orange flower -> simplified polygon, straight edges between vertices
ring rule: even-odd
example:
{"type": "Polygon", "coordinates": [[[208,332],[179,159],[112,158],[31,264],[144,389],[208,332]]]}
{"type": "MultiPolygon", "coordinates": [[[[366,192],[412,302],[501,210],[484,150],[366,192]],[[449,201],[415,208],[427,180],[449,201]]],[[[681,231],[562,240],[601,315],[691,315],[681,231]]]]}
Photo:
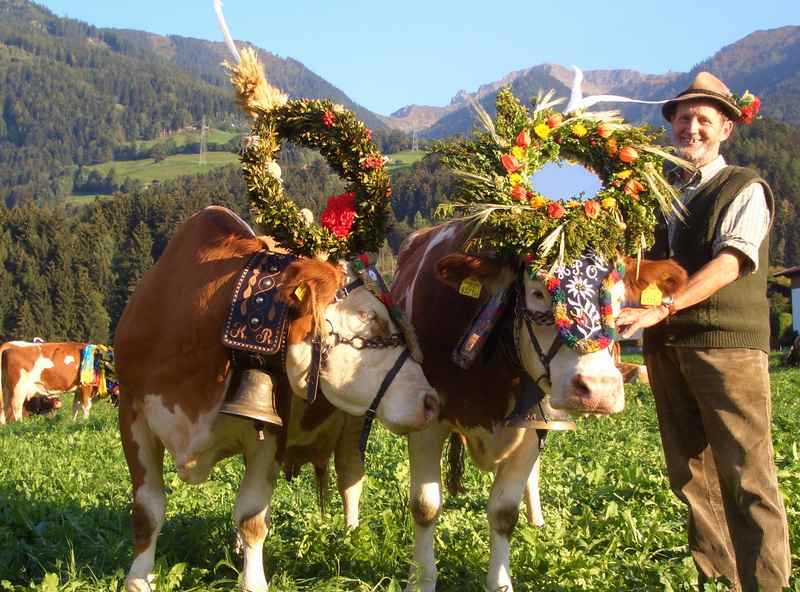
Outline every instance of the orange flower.
{"type": "Polygon", "coordinates": [[[617,143],[616,139],[612,138],[608,140],[606,149],[609,155],[612,156],[616,155],[618,150],[617,143]]]}
{"type": "Polygon", "coordinates": [[[631,163],[638,159],[639,156],[637,151],[633,148],[629,146],[626,146],[619,150],[619,156],[620,160],[626,163],[631,163]]]}
{"type": "Polygon", "coordinates": [[[624,192],[634,198],[638,198],[639,194],[643,192],[647,188],[637,179],[633,178],[628,180],[624,187],[624,192]]]}
{"type": "Polygon", "coordinates": [[[596,131],[599,136],[603,138],[607,138],[610,137],[613,132],[603,124],[602,123],[597,127],[596,131]]]}
{"type": "Polygon", "coordinates": [[[531,141],[530,133],[526,130],[522,130],[518,135],[516,139],[516,145],[523,148],[527,148],[530,145],[531,141]]]}
{"type": "Polygon", "coordinates": [[[522,201],[526,196],[526,190],[522,185],[518,184],[513,187],[511,191],[511,196],[514,201],[522,201]]]}
{"type": "Polygon", "coordinates": [[[566,213],[565,209],[560,203],[552,202],[547,206],[548,216],[553,219],[559,219],[563,217],[566,213]]]}
{"type": "Polygon", "coordinates": [[[597,217],[600,212],[601,206],[599,202],[595,200],[587,200],[584,204],[584,211],[588,217],[593,219],[597,217]]]}
{"type": "Polygon", "coordinates": [[[509,154],[504,154],[501,158],[501,162],[503,166],[508,173],[513,173],[520,169],[522,165],[513,155],[509,154]]]}
{"type": "Polygon", "coordinates": [[[546,123],[551,129],[556,127],[561,124],[563,120],[563,116],[558,113],[552,115],[547,119],[546,123]]]}

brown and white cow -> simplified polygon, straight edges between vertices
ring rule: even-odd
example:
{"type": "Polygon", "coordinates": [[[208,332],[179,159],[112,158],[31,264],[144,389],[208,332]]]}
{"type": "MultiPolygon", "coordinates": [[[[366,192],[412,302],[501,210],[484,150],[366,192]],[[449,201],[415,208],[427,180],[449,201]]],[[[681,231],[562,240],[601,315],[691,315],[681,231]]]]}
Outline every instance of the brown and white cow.
{"type": "Polygon", "coordinates": [[[66,342],[60,343],[12,341],[0,345],[0,375],[2,383],[2,406],[0,406],[0,423],[22,420],[24,403],[37,395],[60,395],[75,390],[72,411],[73,420],[80,415],[88,419],[93,397],[97,394],[97,386],[80,384],[80,366],[82,350],[89,344],[77,342],[66,342]]]}
{"type": "MultiPolygon", "coordinates": [[[[271,496],[282,460],[292,465],[329,454],[314,448],[328,423],[295,413],[284,420],[284,429],[269,432],[260,441],[251,420],[219,413],[231,375],[231,356],[220,341],[223,324],[241,270],[254,253],[264,246],[245,222],[224,207],[209,207],[192,216],[178,228],[155,266],[143,277],[127,304],[115,332],[116,369],[121,391],[119,418],[122,442],[133,483],[133,561],[125,583],[127,592],[149,592],[158,533],[164,521],[163,456],[165,448],[171,455],[181,480],[191,483],[204,482],[217,460],[242,452],[246,467],[233,512],[244,556],[242,589],[254,592],[267,590],[262,554],[271,496]]],[[[363,286],[350,290],[340,301],[334,298],[338,290],[353,280],[344,266],[320,260],[299,258],[288,266],[282,276],[282,293],[289,305],[290,321],[285,359],[286,373],[272,376],[282,414],[299,403],[289,392],[304,398],[315,330],[329,331],[321,336],[329,347],[319,385],[326,398],[336,407],[352,415],[363,415],[373,400],[383,380],[404,353],[404,347],[395,345],[374,349],[358,349],[346,342],[352,338],[379,340],[397,332],[385,306],[363,286]],[[304,284],[304,298],[293,297],[304,284]]],[[[438,415],[438,398],[416,362],[407,359],[393,379],[377,409],[377,418],[396,434],[423,428],[438,415]]]]}
{"type": "MultiPolygon", "coordinates": [[[[532,470],[540,452],[536,430],[505,427],[504,421],[513,407],[515,391],[525,371],[535,380],[546,374],[544,364],[521,320],[515,331],[506,331],[486,354],[465,371],[451,360],[451,354],[477,312],[480,301],[457,291],[461,282],[468,277],[480,279],[483,294],[513,288],[518,283],[518,298],[524,298],[521,317],[536,318],[536,312],[545,315],[551,311],[551,296],[544,284],[515,266],[459,253],[465,237],[463,226],[453,223],[415,232],[402,245],[391,294],[413,322],[424,353],[424,373],[441,397],[441,417],[425,430],[408,435],[411,473],[410,506],[415,526],[413,561],[407,590],[434,592],[437,578],[434,551],[434,529],[442,506],[440,460],[444,443],[452,432],[451,447],[464,441],[478,469],[496,473],[487,507],[491,541],[491,556],[485,589],[513,591],[509,570],[509,540],[518,518],[519,506],[527,483],[530,492],[527,501],[534,504],[539,470],[532,470]]],[[[607,349],[583,355],[567,347],[561,347],[549,362],[550,402],[555,409],[567,409],[576,413],[610,414],[622,411],[624,404],[623,381],[607,349]]],[[[637,281],[635,271],[627,274],[624,288],[621,282],[615,288],[635,298],[634,292],[654,281],[669,294],[686,278],[684,271],[671,262],[642,262],[637,281]]],[[[531,330],[545,353],[558,338],[554,324],[531,324],[531,330]]],[[[512,317],[521,313],[510,309],[512,317]]]]}

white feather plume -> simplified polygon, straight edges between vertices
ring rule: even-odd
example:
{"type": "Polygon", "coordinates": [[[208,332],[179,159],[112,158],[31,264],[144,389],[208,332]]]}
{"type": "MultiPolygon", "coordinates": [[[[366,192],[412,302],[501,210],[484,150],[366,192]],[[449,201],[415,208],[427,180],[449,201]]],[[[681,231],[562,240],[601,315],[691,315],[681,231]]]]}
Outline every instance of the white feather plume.
{"type": "Polygon", "coordinates": [[[667,102],[667,100],[658,100],[654,101],[646,100],[632,99],[627,97],[614,95],[595,95],[587,97],[583,97],[582,90],[582,84],[584,77],[583,72],[576,66],[572,66],[575,73],[569,101],[563,112],[564,113],[572,113],[582,109],[587,109],[600,102],[625,102],[645,104],[662,104],[667,102]]]}
{"type": "Polygon", "coordinates": [[[222,10],[222,0],[213,0],[215,12],[216,12],[218,22],[224,36],[225,42],[234,58],[237,64],[241,61],[241,58],[224,18],[222,10]]]}

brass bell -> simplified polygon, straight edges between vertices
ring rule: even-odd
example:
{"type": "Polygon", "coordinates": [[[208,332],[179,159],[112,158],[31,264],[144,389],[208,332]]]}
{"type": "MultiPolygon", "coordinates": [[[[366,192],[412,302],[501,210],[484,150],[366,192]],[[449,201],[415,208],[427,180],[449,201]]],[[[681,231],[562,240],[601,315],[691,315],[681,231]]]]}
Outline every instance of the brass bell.
{"type": "Polygon", "coordinates": [[[262,371],[254,369],[246,369],[239,373],[238,387],[235,383],[235,378],[230,386],[225,401],[220,409],[221,413],[242,417],[279,426],[283,426],[283,421],[278,413],[275,389],[270,375],[262,371]]]}
{"type": "Polygon", "coordinates": [[[551,407],[549,394],[545,396],[534,408],[529,424],[525,426],[541,430],[569,431],[576,430],[577,427],[572,415],[567,411],[561,410],[557,410],[551,407]]]}

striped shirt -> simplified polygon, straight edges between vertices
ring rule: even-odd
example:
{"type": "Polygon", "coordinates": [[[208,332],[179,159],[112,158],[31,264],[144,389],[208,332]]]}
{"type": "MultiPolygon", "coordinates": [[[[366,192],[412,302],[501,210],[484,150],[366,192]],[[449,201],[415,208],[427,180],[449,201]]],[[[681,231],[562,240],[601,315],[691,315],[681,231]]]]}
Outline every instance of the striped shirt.
{"type": "MultiPolygon", "coordinates": [[[[747,259],[740,272],[740,277],[756,271],[759,265],[758,250],[769,229],[771,219],[763,188],[760,183],[751,183],[740,192],[730,204],[718,225],[712,249],[714,257],[724,248],[734,248],[743,254],[747,259]]],[[[720,154],[716,159],[700,168],[689,181],[678,186],[682,203],[686,206],[705,184],[727,166],[724,159],[720,154]]],[[[673,215],[667,219],[671,252],[677,225],[683,223],[673,215]]]]}

